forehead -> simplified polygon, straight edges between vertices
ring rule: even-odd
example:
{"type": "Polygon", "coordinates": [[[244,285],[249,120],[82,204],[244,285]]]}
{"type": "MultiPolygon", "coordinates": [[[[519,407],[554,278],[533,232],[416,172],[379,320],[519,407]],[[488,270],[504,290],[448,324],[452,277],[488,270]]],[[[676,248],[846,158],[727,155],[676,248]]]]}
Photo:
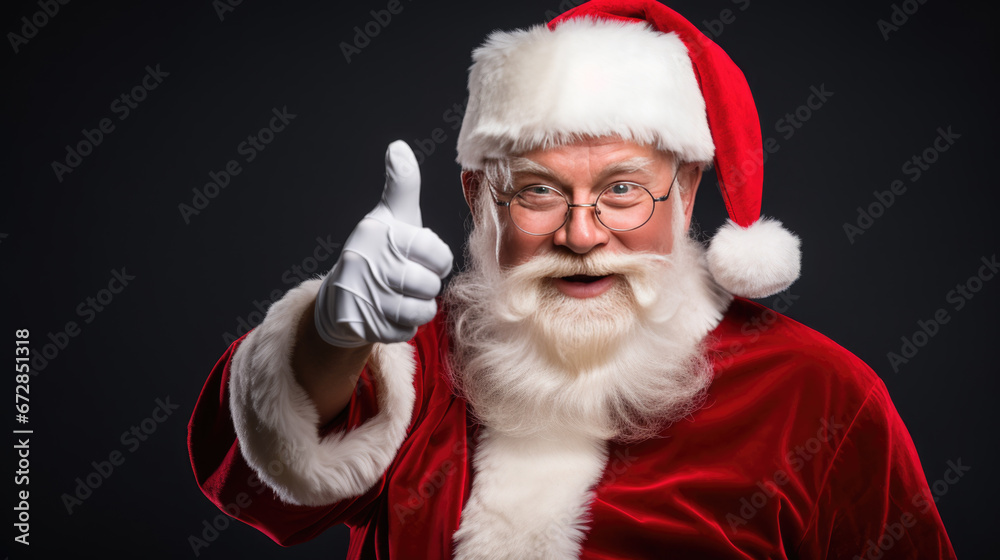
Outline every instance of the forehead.
{"type": "Polygon", "coordinates": [[[672,156],[649,145],[641,144],[612,137],[586,138],[567,144],[524,152],[510,159],[511,171],[515,178],[527,175],[559,178],[568,180],[580,180],[618,174],[636,174],[653,176],[672,167],[672,156]]]}

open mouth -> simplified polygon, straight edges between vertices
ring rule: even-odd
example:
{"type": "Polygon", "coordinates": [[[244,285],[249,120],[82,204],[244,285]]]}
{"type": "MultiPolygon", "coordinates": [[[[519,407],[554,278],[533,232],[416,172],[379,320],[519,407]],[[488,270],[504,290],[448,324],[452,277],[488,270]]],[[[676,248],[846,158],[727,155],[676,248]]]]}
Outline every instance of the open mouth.
{"type": "Polygon", "coordinates": [[[608,276],[600,276],[578,275],[573,275],[571,276],[565,276],[560,279],[569,282],[585,283],[587,284],[595,282],[603,279],[608,276]]]}
{"type": "Polygon", "coordinates": [[[564,294],[571,297],[582,298],[596,297],[604,293],[611,288],[615,281],[615,275],[592,276],[592,275],[577,274],[563,277],[554,278],[554,284],[557,289],[564,294]]]}

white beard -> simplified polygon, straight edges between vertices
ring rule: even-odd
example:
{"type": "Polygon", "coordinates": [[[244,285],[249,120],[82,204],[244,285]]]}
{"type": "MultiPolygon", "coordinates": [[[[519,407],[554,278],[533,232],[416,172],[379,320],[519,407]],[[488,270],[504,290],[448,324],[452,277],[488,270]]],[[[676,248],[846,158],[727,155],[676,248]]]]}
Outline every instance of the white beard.
{"type": "Polygon", "coordinates": [[[451,334],[450,374],[458,394],[465,398],[477,419],[497,433],[518,436],[572,434],[601,440],[636,441],[656,436],[665,426],[698,408],[712,379],[710,364],[703,354],[703,338],[718,322],[730,298],[710,278],[706,270],[701,245],[678,232],[671,255],[612,253],[598,250],[583,256],[566,253],[540,254],[525,264],[500,272],[495,260],[496,226],[473,230],[468,244],[472,267],[453,278],[446,292],[451,334]],[[556,289],[550,278],[574,275],[618,275],[612,288],[598,297],[580,299],[566,296],[556,289]]]}

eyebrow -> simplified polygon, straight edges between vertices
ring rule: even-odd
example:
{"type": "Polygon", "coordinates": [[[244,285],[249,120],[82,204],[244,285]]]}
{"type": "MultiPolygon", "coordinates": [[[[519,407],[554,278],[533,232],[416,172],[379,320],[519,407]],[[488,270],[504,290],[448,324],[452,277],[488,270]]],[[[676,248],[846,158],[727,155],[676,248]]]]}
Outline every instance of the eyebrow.
{"type": "MultiPolygon", "coordinates": [[[[652,158],[639,156],[611,163],[600,171],[598,177],[603,178],[619,174],[644,173],[649,174],[649,168],[653,162],[652,158]]],[[[523,156],[516,156],[510,159],[510,169],[512,174],[525,173],[553,179],[561,183],[566,183],[556,172],[541,164],[523,156]]]]}

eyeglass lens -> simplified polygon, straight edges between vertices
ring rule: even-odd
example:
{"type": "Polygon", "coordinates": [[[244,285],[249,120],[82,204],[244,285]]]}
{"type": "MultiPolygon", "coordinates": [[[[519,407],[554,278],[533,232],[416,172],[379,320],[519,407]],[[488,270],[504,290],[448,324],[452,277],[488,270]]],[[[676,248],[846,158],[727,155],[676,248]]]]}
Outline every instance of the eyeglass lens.
{"type": "MultiPolygon", "coordinates": [[[[542,185],[536,185],[520,190],[511,201],[509,208],[511,219],[517,227],[528,233],[540,235],[552,233],[562,227],[568,217],[570,206],[564,195],[553,188],[542,185]]],[[[597,199],[595,208],[599,221],[610,229],[622,231],[636,228],[644,224],[651,217],[655,205],[652,195],[644,188],[636,184],[628,183],[615,183],[602,191],[597,199]]]]}

